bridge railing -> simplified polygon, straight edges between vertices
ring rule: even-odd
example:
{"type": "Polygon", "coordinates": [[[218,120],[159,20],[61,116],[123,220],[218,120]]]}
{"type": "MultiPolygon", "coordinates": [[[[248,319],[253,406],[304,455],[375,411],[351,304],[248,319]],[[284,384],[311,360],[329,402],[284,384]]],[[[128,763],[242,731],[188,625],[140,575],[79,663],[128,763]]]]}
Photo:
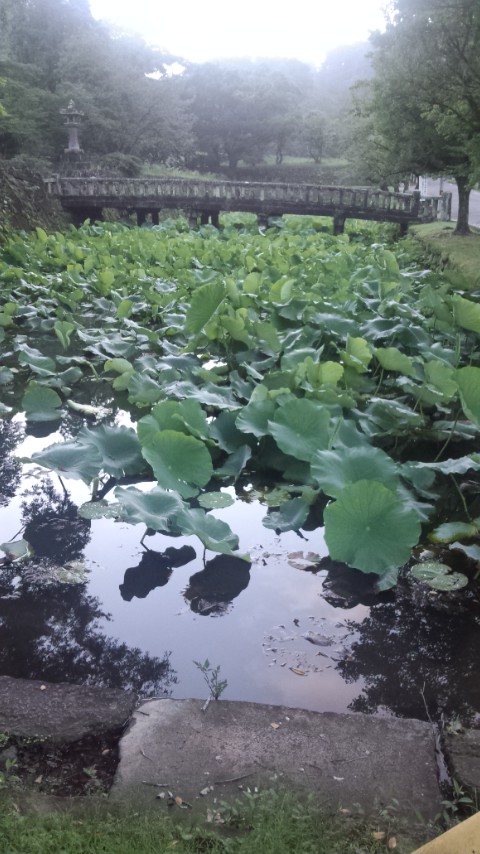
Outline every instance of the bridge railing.
{"type": "Polygon", "coordinates": [[[144,178],[58,177],[47,182],[51,194],[64,198],[107,199],[124,200],[142,199],[160,202],[164,199],[194,202],[198,200],[207,203],[211,200],[217,203],[225,200],[231,203],[237,200],[244,202],[250,201],[264,204],[284,202],[301,205],[352,211],[394,211],[422,219],[436,219],[439,214],[440,198],[420,198],[420,193],[395,193],[374,188],[326,186],[311,184],[247,182],[148,177],[144,178]]]}

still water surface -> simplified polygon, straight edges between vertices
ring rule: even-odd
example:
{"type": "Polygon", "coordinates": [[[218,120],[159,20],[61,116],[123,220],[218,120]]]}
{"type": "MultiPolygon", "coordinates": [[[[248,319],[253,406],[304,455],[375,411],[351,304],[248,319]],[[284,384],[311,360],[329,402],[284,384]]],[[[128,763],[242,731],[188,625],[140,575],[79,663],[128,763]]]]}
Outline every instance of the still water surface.
{"type": "Polygon", "coordinates": [[[132,688],[145,696],[206,697],[208,690],[194,662],[209,659],[228,683],[224,698],[266,702],[323,711],[362,711],[425,718],[425,698],[432,718],[460,716],[464,721],[476,722],[480,707],[478,664],[480,629],[478,600],[468,592],[447,605],[438,595],[418,597],[407,582],[395,591],[375,596],[370,577],[328,560],[322,529],[278,535],[261,524],[267,509],[244,488],[232,507],[211,512],[225,521],[240,538],[240,552],[250,554],[250,562],[206,552],[195,537],[174,538],[156,534],[141,541],[145,528],[102,519],[89,522],[77,518],[75,506],[89,499],[88,489],[78,481],[66,481],[70,498],[66,500],[57,478],[26,464],[22,469],[14,460],[62,439],[59,432],[40,439],[27,434],[20,417],[4,423],[1,477],[0,542],[11,540],[21,530],[36,549],[32,561],[0,567],[0,672],[10,675],[132,688]],[[83,561],[86,571],[81,584],[52,583],[52,569],[72,562],[83,561]],[[318,556],[312,565],[311,551],[318,556]]]}

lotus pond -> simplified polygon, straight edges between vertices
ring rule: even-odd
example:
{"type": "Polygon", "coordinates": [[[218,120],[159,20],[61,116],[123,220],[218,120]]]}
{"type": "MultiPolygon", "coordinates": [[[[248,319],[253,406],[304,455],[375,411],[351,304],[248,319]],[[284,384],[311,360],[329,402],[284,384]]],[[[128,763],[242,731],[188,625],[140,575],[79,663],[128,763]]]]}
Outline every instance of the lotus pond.
{"type": "Polygon", "coordinates": [[[401,715],[473,723],[480,713],[478,669],[480,529],[480,405],[480,298],[459,279],[420,268],[406,243],[389,243],[387,229],[356,224],[356,232],[334,237],[314,218],[283,218],[266,229],[225,217],[222,228],[190,229],[182,217],[142,230],[119,224],[99,224],[54,234],[14,235],[0,247],[0,418],[0,671],[7,675],[132,688],[145,696],[206,696],[195,660],[210,659],[229,683],[224,696],[315,709],[401,715]]]}

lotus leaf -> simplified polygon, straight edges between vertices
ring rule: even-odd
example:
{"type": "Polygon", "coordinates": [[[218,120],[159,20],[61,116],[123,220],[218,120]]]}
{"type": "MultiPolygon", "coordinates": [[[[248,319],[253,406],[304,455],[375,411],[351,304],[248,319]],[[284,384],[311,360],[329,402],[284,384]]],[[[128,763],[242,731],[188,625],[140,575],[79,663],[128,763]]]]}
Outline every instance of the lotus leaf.
{"type": "Polygon", "coordinates": [[[332,559],[341,561],[364,572],[382,574],[393,567],[401,566],[409,559],[412,547],[418,542],[421,528],[417,515],[412,509],[408,508],[396,494],[379,482],[368,480],[362,480],[345,487],[336,501],[329,504],[324,511],[325,529],[325,540],[332,559]]]}
{"type": "MultiPolygon", "coordinates": [[[[242,558],[245,556],[239,554],[235,551],[238,547],[238,538],[231,530],[227,523],[208,515],[201,509],[196,508],[183,510],[177,517],[176,523],[182,534],[189,534],[196,535],[201,541],[206,549],[225,554],[231,554],[235,553],[237,557],[242,558]]],[[[244,558],[248,560],[248,555],[244,558]]]]}
{"type": "Polygon", "coordinates": [[[144,492],[134,487],[117,487],[114,494],[120,508],[120,514],[122,519],[132,524],[143,524],[148,528],[157,531],[168,531],[170,527],[176,527],[176,516],[183,511],[185,507],[184,503],[177,493],[155,487],[148,492],[144,492]]]}
{"type": "Polygon", "coordinates": [[[265,527],[280,531],[299,530],[306,522],[310,509],[309,504],[299,497],[290,500],[282,504],[279,510],[270,513],[265,516],[262,521],[265,527]]]}
{"type": "MultiPolygon", "coordinates": [[[[476,425],[480,425],[480,368],[470,366],[458,369],[455,373],[455,378],[458,384],[462,406],[466,416],[472,420],[476,425]]],[[[480,305],[478,307],[480,312],[480,305]]]]}
{"type": "Polygon", "coordinates": [[[191,486],[202,487],[208,483],[214,473],[210,455],[204,444],[195,438],[176,431],[166,430],[157,433],[147,443],[142,446],[142,453],[144,457],[151,466],[158,482],[161,487],[178,491],[184,497],[191,497],[199,491],[191,486]]]}
{"type": "Polygon", "coordinates": [[[372,480],[380,482],[393,491],[398,487],[399,481],[396,464],[385,452],[376,447],[358,447],[344,448],[333,451],[317,451],[311,460],[311,470],[313,478],[317,481],[323,492],[327,495],[337,498],[346,485],[362,480],[372,480]]]}
{"type": "Polygon", "coordinates": [[[331,437],[330,425],[330,415],[328,409],[312,401],[304,399],[293,399],[286,403],[275,412],[274,419],[268,422],[269,430],[281,450],[297,459],[309,462],[317,450],[327,449],[331,437]]]}
{"type": "Polygon", "coordinates": [[[410,571],[410,575],[418,580],[426,583],[430,587],[436,590],[444,592],[456,591],[464,587],[468,584],[468,579],[464,574],[456,572],[451,572],[451,568],[447,565],[436,561],[425,561],[414,566],[410,571]]]}
{"type": "Polygon", "coordinates": [[[51,421],[59,418],[61,414],[61,409],[62,401],[58,394],[53,389],[40,385],[35,382],[31,382],[28,386],[26,391],[22,399],[22,406],[26,413],[28,420],[40,422],[45,421],[51,421]]]}

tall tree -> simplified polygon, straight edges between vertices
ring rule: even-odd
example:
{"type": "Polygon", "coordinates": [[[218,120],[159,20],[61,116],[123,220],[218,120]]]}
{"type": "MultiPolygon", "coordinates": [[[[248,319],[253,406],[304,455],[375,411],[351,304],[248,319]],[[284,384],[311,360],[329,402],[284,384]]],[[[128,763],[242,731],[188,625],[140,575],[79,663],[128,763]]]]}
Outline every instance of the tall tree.
{"type": "Polygon", "coordinates": [[[373,60],[375,75],[371,87],[370,113],[375,134],[391,158],[396,158],[403,172],[407,171],[451,175],[457,181],[459,198],[459,208],[456,233],[468,234],[468,206],[470,189],[480,173],[480,147],[477,142],[480,128],[480,0],[394,0],[390,21],[384,35],[375,35],[373,60]]]}

